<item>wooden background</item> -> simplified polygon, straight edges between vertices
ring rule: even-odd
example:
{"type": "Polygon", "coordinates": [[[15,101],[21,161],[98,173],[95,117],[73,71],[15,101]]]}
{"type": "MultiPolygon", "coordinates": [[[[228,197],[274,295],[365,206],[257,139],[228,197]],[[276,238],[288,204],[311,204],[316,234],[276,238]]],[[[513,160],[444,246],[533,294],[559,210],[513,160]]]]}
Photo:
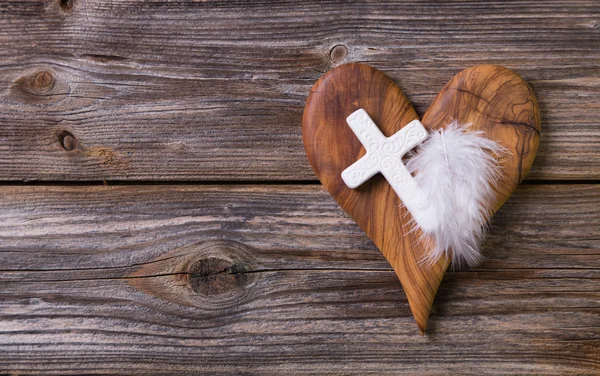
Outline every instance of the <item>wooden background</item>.
{"type": "Polygon", "coordinates": [[[499,374],[600,375],[600,3],[596,0],[582,1],[321,1],[2,0],[0,12],[0,374],[116,374],[299,375],[499,374]],[[392,76],[422,115],[443,85],[460,70],[479,63],[502,64],[520,73],[534,88],[541,106],[542,136],[538,155],[527,181],[495,216],[484,251],[487,260],[476,268],[447,274],[438,293],[425,338],[418,334],[399,282],[381,254],[320,186],[307,163],[301,139],[301,115],[309,88],[329,68],[348,61],[366,62],[392,76]]]}

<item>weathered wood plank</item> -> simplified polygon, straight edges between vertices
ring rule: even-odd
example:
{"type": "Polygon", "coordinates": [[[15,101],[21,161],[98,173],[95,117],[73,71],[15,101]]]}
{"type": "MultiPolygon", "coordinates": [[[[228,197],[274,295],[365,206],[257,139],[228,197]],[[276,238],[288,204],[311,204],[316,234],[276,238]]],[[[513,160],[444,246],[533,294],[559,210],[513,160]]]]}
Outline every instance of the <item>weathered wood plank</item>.
{"type": "Polygon", "coordinates": [[[439,374],[596,374],[600,366],[600,212],[600,187],[596,185],[524,185],[495,216],[484,252],[488,259],[478,268],[447,274],[437,295],[426,338],[417,335],[404,294],[384,258],[319,185],[257,186],[164,186],[1,187],[0,195],[0,370],[10,373],[79,374],[84,373],[129,374],[166,373],[241,374],[354,374],[358,375],[439,374]]]}
{"type": "Polygon", "coordinates": [[[0,180],[249,180],[314,180],[314,176],[304,156],[301,138],[301,114],[309,88],[324,71],[344,61],[365,61],[389,74],[403,89],[421,116],[443,85],[462,68],[483,63],[505,65],[523,76],[533,87],[540,102],[543,128],[539,153],[530,175],[532,179],[600,179],[600,127],[597,119],[600,112],[600,8],[597,1],[493,2],[330,2],[144,1],[90,0],[48,1],[18,1],[0,3],[0,152],[0,180]]]}

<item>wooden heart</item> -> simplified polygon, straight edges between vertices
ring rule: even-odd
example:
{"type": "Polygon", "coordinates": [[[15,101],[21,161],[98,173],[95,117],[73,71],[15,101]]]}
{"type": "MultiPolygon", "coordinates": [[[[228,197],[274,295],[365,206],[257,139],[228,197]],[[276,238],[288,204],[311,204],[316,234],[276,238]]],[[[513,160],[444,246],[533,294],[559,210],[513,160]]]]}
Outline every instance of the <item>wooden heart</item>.
{"type": "MultiPolygon", "coordinates": [[[[392,188],[381,175],[377,175],[356,189],[349,189],[341,178],[342,171],[366,154],[364,148],[346,122],[346,118],[355,111],[363,107],[385,136],[389,137],[418,117],[413,107],[397,85],[383,73],[367,65],[352,63],[336,67],[328,72],[315,83],[308,96],[303,118],[303,139],[309,162],[321,182],[338,203],[356,222],[382,252],[395,271],[404,289],[412,312],[420,332],[424,333],[437,289],[449,264],[449,260],[442,259],[431,267],[420,262],[429,245],[421,239],[420,231],[411,231],[411,217],[392,188]]],[[[491,65],[481,65],[461,71],[444,87],[422,119],[423,126],[433,128],[445,127],[453,118],[463,124],[470,123],[470,128],[484,130],[485,136],[498,142],[512,153],[500,161],[503,168],[503,175],[497,194],[495,211],[503,204],[527,173],[534,159],[539,140],[540,124],[537,100],[528,85],[515,73],[505,68],[491,65]]]]}

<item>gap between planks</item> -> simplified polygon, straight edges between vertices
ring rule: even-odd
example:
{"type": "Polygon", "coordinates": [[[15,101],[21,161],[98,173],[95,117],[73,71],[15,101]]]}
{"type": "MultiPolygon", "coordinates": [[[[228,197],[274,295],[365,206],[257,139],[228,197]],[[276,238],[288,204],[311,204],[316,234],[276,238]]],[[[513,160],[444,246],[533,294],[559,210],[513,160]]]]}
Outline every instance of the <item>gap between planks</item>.
{"type": "MultiPolygon", "coordinates": [[[[98,181],[94,180],[84,181],[69,181],[65,180],[47,181],[20,181],[0,180],[0,186],[91,186],[171,186],[179,185],[216,186],[252,186],[261,185],[270,186],[293,185],[322,185],[318,180],[287,180],[279,181],[275,180],[225,181],[182,180],[156,181],[120,180],[108,180],[98,181]]],[[[519,185],[595,185],[600,184],[600,180],[524,180],[519,185]]]]}

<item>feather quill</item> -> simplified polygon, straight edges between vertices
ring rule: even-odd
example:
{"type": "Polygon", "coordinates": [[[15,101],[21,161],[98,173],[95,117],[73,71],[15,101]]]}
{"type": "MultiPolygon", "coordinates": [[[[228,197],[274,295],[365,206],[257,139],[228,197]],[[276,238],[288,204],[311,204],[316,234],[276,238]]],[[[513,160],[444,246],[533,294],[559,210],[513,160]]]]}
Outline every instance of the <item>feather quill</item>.
{"type": "Polygon", "coordinates": [[[420,226],[425,235],[430,235],[434,243],[423,261],[429,263],[435,262],[444,256],[451,257],[453,267],[470,266],[476,265],[481,259],[480,247],[487,231],[487,220],[491,214],[496,196],[494,189],[500,180],[501,170],[497,158],[509,152],[497,143],[483,136],[484,132],[467,130],[469,125],[461,125],[453,120],[445,129],[433,130],[427,140],[419,146],[406,165],[415,178],[420,191],[420,198],[427,208],[425,220],[418,224],[413,223],[413,227],[420,226]]]}

